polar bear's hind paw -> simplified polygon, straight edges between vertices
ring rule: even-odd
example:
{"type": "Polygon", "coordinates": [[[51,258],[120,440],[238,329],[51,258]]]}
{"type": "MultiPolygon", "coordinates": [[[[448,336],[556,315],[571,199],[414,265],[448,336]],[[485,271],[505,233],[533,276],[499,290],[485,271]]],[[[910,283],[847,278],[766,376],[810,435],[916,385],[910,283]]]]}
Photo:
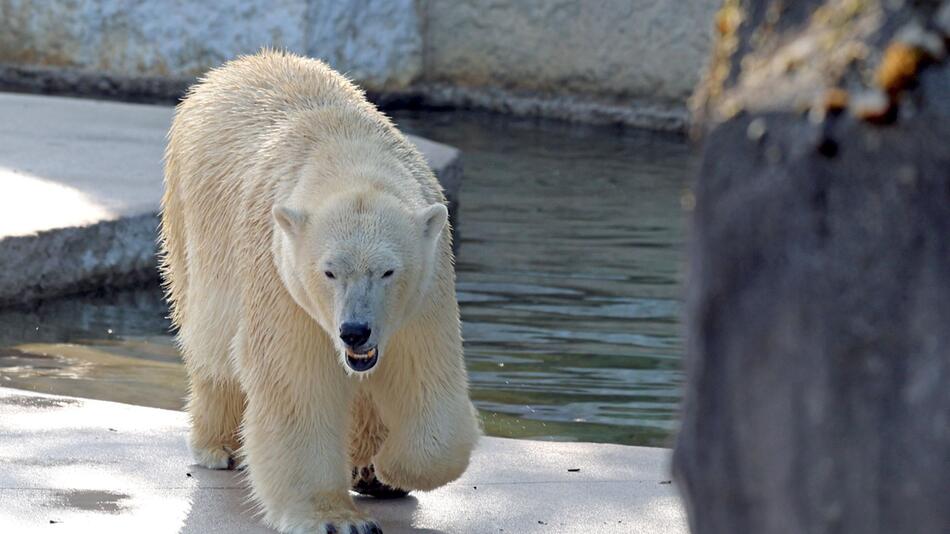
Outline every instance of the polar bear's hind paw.
{"type": "Polygon", "coordinates": [[[408,496],[409,492],[402,489],[390,486],[382,482],[376,477],[374,466],[371,464],[361,468],[354,467],[352,473],[352,489],[361,495],[373,497],[379,499],[396,499],[408,496]]]}
{"type": "Polygon", "coordinates": [[[210,448],[210,449],[192,447],[192,454],[196,464],[209,469],[220,470],[233,470],[239,467],[235,452],[227,447],[210,448]]]}

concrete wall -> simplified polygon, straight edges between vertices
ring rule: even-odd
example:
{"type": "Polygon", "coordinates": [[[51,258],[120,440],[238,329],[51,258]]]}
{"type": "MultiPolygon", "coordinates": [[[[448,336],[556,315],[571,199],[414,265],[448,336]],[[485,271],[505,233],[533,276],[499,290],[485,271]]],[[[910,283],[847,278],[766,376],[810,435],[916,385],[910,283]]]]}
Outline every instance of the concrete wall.
{"type": "Polygon", "coordinates": [[[550,105],[551,99],[570,97],[578,101],[629,107],[643,102],[681,105],[697,81],[709,48],[713,14],[720,0],[424,0],[233,0],[206,1],[166,0],[0,0],[0,66],[65,67],[115,76],[190,77],[239,54],[252,52],[267,44],[322,58],[374,91],[438,92],[449,105],[460,97],[453,87],[466,92],[469,103],[504,106],[508,97],[548,99],[546,105],[507,107],[540,114],[556,113],[562,104],[550,105]],[[500,99],[473,98],[471,90],[503,95],[500,99]]]}
{"type": "Polygon", "coordinates": [[[698,80],[700,70],[709,50],[713,16],[718,0],[605,0],[589,1],[565,0],[431,0],[426,14],[425,73],[428,80],[462,85],[487,86],[562,94],[581,94],[614,99],[648,97],[684,101],[698,80]]]}
{"type": "Polygon", "coordinates": [[[75,67],[124,76],[194,76],[237,55],[253,52],[266,45],[323,58],[373,88],[404,86],[421,74],[422,36],[415,0],[360,0],[349,2],[333,0],[227,0],[205,1],[175,0],[0,0],[0,63],[75,67]]]}

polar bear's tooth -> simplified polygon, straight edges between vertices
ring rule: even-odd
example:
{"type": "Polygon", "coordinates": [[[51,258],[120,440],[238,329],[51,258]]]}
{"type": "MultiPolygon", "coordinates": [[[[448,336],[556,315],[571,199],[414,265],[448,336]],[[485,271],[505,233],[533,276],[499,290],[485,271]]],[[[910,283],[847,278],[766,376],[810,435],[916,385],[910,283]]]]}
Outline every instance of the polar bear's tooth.
{"type": "Polygon", "coordinates": [[[349,349],[346,349],[346,353],[349,358],[358,359],[368,359],[376,357],[378,350],[377,346],[364,353],[358,353],[349,349]]]}

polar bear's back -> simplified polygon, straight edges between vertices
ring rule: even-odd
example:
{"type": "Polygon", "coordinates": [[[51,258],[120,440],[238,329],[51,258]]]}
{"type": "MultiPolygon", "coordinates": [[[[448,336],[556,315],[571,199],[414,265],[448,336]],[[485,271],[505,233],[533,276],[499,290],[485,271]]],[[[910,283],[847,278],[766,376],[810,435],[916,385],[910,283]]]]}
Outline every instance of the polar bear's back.
{"type": "Polygon", "coordinates": [[[347,80],[320,61],[276,51],[265,50],[257,54],[239,58],[211,71],[192,87],[177,109],[170,133],[166,158],[177,158],[195,163],[206,163],[210,166],[230,168],[228,164],[237,158],[245,162],[257,151],[276,125],[296,112],[316,108],[342,105],[355,106],[365,112],[375,111],[366,103],[362,92],[347,80]]]}
{"type": "Polygon", "coordinates": [[[179,109],[179,115],[186,110],[195,113],[190,108],[199,108],[198,114],[225,124],[232,124],[235,120],[244,125],[262,127],[271,125],[293,111],[344,103],[352,104],[364,101],[363,92],[321,61],[276,51],[265,50],[257,54],[239,58],[209,72],[191,89],[179,109]]]}
{"type": "Polygon", "coordinates": [[[195,181],[210,179],[216,184],[234,177],[251,175],[249,166],[260,164],[260,158],[269,157],[300,160],[307,156],[312,146],[307,146],[315,126],[312,113],[316,110],[336,109],[342,117],[335,126],[361,130],[360,135],[386,145],[416,177],[428,203],[444,201],[440,186],[419,152],[365,97],[361,90],[321,61],[278,51],[264,50],[257,54],[239,58],[211,71],[193,86],[176,111],[166,152],[166,182],[176,180],[169,174],[182,164],[183,187],[190,188],[195,181]],[[289,128],[296,128],[293,135],[286,135],[289,128]]]}

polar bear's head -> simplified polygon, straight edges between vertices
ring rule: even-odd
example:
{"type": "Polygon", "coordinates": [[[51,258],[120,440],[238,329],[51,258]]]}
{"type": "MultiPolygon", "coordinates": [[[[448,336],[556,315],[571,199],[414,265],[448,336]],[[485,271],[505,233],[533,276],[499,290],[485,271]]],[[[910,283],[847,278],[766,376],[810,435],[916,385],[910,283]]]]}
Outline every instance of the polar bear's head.
{"type": "Polygon", "coordinates": [[[272,213],[280,232],[275,248],[276,260],[283,281],[296,302],[314,318],[334,341],[342,362],[349,371],[359,373],[370,371],[383,356],[388,340],[411,316],[431,287],[439,252],[439,240],[447,221],[448,212],[443,204],[435,204],[412,211],[391,195],[376,190],[336,194],[316,208],[277,206],[272,213]]]}

